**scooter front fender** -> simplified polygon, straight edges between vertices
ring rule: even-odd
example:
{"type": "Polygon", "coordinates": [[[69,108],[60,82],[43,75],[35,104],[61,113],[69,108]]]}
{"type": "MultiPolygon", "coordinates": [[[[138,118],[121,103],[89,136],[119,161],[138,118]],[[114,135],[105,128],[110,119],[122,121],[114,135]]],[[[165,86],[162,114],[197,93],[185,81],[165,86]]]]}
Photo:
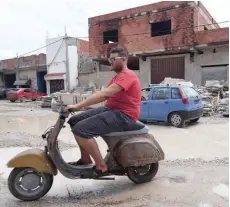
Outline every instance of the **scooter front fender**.
{"type": "Polygon", "coordinates": [[[38,149],[30,149],[20,153],[11,159],[7,164],[7,165],[9,168],[29,167],[33,168],[40,172],[46,173],[54,175],[57,175],[57,169],[53,163],[49,156],[44,150],[38,149]]]}

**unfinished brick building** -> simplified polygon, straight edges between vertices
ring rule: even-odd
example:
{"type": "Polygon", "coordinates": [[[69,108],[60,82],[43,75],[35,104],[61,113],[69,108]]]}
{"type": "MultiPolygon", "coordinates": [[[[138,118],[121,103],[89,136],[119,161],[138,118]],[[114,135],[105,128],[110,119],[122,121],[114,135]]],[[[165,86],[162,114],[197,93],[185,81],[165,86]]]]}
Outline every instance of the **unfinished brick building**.
{"type": "Polygon", "coordinates": [[[87,77],[81,82],[86,82],[90,79],[96,79],[96,82],[103,84],[112,76],[111,72],[101,70],[101,64],[108,64],[107,59],[108,54],[111,48],[118,46],[124,47],[129,53],[129,67],[137,72],[143,85],[161,82],[165,77],[184,78],[192,81],[197,84],[201,84],[206,80],[212,78],[213,71],[218,71],[219,79],[226,79],[228,67],[228,51],[229,33],[228,28],[221,28],[201,2],[187,1],[164,1],[161,2],[117,12],[95,17],[89,18],[89,53],[97,63],[97,73],[87,77]]]}

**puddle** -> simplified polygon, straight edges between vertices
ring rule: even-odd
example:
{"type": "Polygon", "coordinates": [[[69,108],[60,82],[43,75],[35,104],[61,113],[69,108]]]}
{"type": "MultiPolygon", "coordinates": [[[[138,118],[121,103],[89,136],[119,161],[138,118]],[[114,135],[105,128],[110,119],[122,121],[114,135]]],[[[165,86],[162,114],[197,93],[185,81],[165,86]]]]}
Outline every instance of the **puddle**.
{"type": "Polygon", "coordinates": [[[213,192],[222,197],[229,198],[229,187],[227,185],[221,184],[217,186],[212,189],[213,192]]]}
{"type": "Polygon", "coordinates": [[[205,203],[199,203],[198,207],[213,207],[211,204],[205,203]]]}

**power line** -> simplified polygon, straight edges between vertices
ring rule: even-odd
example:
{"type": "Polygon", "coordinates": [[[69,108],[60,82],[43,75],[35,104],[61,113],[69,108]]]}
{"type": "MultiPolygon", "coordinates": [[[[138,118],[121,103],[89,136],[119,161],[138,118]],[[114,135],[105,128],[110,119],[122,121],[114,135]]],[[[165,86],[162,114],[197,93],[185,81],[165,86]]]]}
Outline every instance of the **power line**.
{"type": "Polygon", "coordinates": [[[29,54],[37,51],[45,48],[58,42],[63,40],[65,38],[62,38],[58,40],[44,46],[33,50],[25,53],[19,56],[18,55],[18,59],[20,57],[22,57],[29,54]]]}

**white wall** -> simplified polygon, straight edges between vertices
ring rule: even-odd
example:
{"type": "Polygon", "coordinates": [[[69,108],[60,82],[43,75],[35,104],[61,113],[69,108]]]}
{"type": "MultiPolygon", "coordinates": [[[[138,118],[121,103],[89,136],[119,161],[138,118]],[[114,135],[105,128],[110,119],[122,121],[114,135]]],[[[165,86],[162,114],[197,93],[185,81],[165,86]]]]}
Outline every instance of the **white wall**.
{"type": "Polygon", "coordinates": [[[74,89],[78,84],[78,58],[77,49],[76,45],[74,46],[68,46],[68,50],[69,64],[69,78],[70,90],[74,89]]]}
{"type": "MultiPolygon", "coordinates": [[[[50,46],[47,47],[47,70],[48,74],[51,73],[66,73],[66,41],[61,39],[65,38],[63,37],[58,37],[54,38],[51,38],[46,40],[46,44],[50,46]],[[54,42],[56,42],[55,44],[49,45],[50,44],[54,42]]],[[[78,67],[77,69],[78,63],[77,42],[77,38],[69,38],[67,41],[69,65],[69,77],[66,77],[66,80],[69,81],[70,90],[74,89],[78,84],[78,67]]],[[[66,82],[65,87],[67,86],[66,82]]]]}
{"type": "Polygon", "coordinates": [[[65,41],[60,39],[65,38],[63,37],[58,37],[54,38],[51,38],[46,40],[46,44],[50,46],[47,47],[46,51],[47,65],[47,73],[65,73],[66,71],[65,60],[66,62],[66,50],[65,41]],[[53,42],[55,42],[57,43],[52,44],[53,42]],[[58,41],[59,39],[60,41],[58,41]],[[49,45],[50,43],[51,45],[49,45]],[[50,63],[51,65],[49,65],[50,63]],[[52,61],[52,64],[51,63],[52,61]]]}

